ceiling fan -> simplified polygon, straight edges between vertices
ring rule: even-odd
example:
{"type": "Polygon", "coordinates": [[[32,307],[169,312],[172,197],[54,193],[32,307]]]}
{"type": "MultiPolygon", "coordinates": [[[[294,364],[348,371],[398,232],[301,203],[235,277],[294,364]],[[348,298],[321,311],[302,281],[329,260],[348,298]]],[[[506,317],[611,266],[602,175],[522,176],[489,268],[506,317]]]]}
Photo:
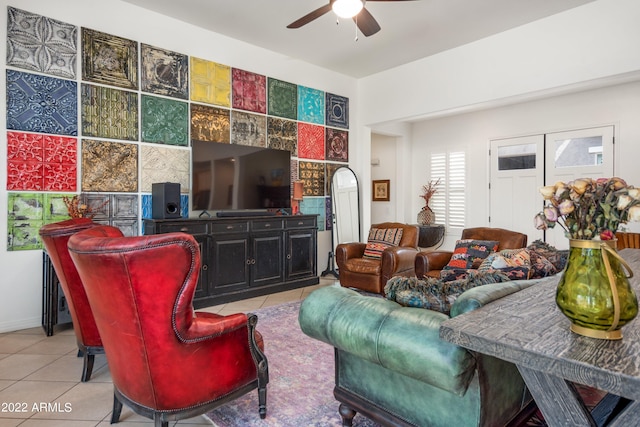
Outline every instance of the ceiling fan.
{"type": "Polygon", "coordinates": [[[291,29],[299,28],[309,23],[332,10],[340,17],[345,18],[352,18],[361,32],[367,37],[377,33],[380,29],[379,24],[371,14],[365,7],[366,1],[383,1],[387,2],[410,1],[413,0],[329,0],[329,3],[311,12],[299,19],[286,26],[291,29]]]}

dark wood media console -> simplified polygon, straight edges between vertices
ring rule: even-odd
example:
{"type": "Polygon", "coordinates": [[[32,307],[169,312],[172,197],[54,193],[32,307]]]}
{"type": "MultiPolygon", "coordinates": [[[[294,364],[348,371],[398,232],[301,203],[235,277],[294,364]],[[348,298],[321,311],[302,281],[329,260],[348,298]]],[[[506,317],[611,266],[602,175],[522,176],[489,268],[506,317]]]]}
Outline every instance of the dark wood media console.
{"type": "Polygon", "coordinates": [[[174,232],[184,232],[193,235],[200,245],[202,263],[199,280],[194,299],[194,308],[200,308],[312,285],[319,283],[317,272],[317,215],[299,215],[295,216],[275,216],[234,217],[202,219],[168,219],[144,220],[144,235],[174,232]]]}

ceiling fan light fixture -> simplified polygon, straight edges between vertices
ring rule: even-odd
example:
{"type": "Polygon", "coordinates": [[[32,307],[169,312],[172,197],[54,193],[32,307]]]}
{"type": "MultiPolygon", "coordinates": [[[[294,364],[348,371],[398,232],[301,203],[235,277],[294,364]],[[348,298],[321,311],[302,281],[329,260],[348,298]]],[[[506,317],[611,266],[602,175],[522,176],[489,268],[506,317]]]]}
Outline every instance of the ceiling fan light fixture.
{"type": "Polygon", "coordinates": [[[335,0],[332,5],[333,12],[341,18],[351,18],[357,15],[363,8],[363,2],[360,0],[335,0]]]}

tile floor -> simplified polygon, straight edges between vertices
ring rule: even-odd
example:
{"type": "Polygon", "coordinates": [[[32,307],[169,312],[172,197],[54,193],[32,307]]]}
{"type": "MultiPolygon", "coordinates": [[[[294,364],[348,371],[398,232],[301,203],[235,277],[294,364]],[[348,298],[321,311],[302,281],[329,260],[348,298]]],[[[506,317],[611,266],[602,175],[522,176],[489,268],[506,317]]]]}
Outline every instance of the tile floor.
{"type": "MultiPolygon", "coordinates": [[[[48,338],[40,327],[0,334],[0,413],[0,427],[86,427],[109,427],[113,398],[113,387],[104,355],[97,355],[91,381],[84,383],[79,382],[82,366],[82,359],[77,357],[75,336],[71,328],[58,331],[48,338]]],[[[316,288],[333,284],[335,280],[330,276],[322,279],[318,285],[206,308],[200,310],[223,314],[250,311],[291,301],[303,299],[316,288]]],[[[128,407],[124,406],[118,427],[133,427],[152,426],[153,422],[132,412],[128,407]]],[[[176,422],[169,425],[192,426],[213,425],[206,417],[196,417],[176,422]]]]}

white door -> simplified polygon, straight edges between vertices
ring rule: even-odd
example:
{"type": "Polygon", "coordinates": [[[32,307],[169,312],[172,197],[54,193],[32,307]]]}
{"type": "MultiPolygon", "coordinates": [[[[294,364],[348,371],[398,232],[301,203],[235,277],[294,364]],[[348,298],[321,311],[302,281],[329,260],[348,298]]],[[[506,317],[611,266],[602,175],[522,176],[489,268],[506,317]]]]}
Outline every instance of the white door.
{"type": "Polygon", "coordinates": [[[490,162],[490,222],[492,227],[498,227],[520,232],[527,234],[529,243],[543,238],[543,232],[534,228],[534,216],[542,209],[542,200],[538,189],[544,185],[544,135],[534,135],[528,136],[490,141],[490,162]]]}
{"type": "MultiPolygon", "coordinates": [[[[601,127],[547,134],[545,138],[545,148],[546,152],[545,165],[545,185],[552,185],[559,181],[566,182],[581,178],[591,178],[610,177],[614,176],[614,126],[601,127]]],[[[557,226],[546,232],[546,242],[560,249],[568,249],[568,241],[561,227],[557,226]]]]}

